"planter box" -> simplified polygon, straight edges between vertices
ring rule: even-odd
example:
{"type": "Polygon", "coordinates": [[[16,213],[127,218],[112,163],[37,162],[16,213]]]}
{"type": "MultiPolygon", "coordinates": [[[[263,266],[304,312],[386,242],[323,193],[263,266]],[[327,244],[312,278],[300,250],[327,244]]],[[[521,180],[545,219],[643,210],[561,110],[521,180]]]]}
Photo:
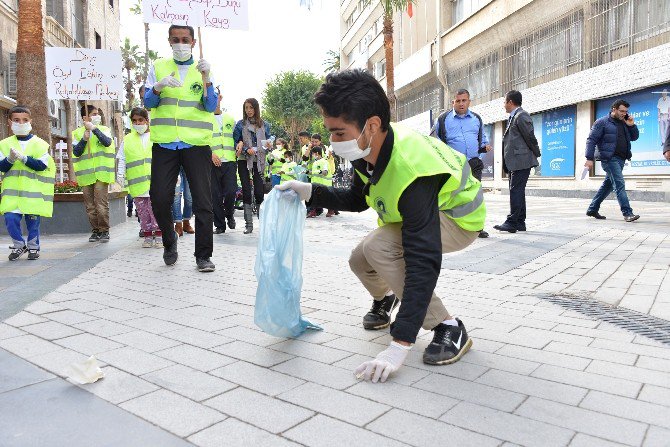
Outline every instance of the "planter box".
{"type": "MultiPolygon", "coordinates": [[[[90,232],[91,228],[88,219],[83,201],[83,193],[78,192],[76,193],[56,193],[54,196],[54,206],[52,218],[42,218],[40,228],[40,234],[63,234],[86,233],[90,232]]],[[[126,207],[125,202],[126,192],[108,192],[109,200],[110,228],[126,221],[126,207]]],[[[5,225],[0,225],[0,234],[7,234],[5,225]]]]}

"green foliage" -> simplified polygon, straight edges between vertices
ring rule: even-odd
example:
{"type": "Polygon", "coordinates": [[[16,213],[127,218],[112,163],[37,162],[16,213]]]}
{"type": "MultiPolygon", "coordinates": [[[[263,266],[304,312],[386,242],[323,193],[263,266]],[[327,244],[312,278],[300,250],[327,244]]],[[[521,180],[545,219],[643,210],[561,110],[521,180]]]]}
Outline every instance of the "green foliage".
{"type": "MultiPolygon", "coordinates": [[[[389,17],[393,16],[394,12],[399,12],[406,11],[410,3],[416,4],[416,0],[380,0],[385,16],[389,17]]],[[[364,6],[366,7],[370,5],[373,0],[366,0],[364,6]]]]}
{"type": "Polygon", "coordinates": [[[327,58],[323,61],[322,65],[325,67],[324,71],[326,74],[339,71],[341,66],[340,61],[340,55],[339,51],[329,50],[327,53],[327,58]]]}

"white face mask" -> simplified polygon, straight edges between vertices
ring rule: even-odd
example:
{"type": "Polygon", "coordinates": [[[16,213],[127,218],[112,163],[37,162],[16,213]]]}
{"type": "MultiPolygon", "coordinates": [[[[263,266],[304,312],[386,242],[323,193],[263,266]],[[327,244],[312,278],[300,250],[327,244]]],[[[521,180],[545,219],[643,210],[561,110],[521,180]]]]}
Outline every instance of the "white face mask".
{"type": "Polygon", "coordinates": [[[139,125],[135,125],[134,123],[133,128],[137,133],[141,135],[145,133],[147,131],[148,127],[148,125],[147,124],[139,125]]]}
{"type": "Polygon", "coordinates": [[[181,62],[186,62],[191,58],[192,54],[192,48],[190,44],[172,44],[173,56],[174,60],[181,62]]]}
{"type": "Polygon", "coordinates": [[[93,115],[95,116],[91,116],[90,119],[92,124],[97,126],[101,124],[102,120],[102,117],[99,115],[93,115]]]}
{"type": "Polygon", "coordinates": [[[277,150],[281,150],[283,149],[283,145],[277,145],[277,150]]]}
{"type": "Polygon", "coordinates": [[[357,139],[341,142],[335,142],[331,141],[331,147],[334,154],[349,161],[354,161],[365,157],[369,155],[371,151],[371,139],[366,149],[361,149],[358,145],[358,140],[363,136],[365,127],[357,139]]]}
{"type": "Polygon", "coordinates": [[[14,135],[19,136],[24,136],[28,135],[31,131],[32,127],[30,122],[24,123],[22,123],[12,122],[11,128],[14,135]]]}

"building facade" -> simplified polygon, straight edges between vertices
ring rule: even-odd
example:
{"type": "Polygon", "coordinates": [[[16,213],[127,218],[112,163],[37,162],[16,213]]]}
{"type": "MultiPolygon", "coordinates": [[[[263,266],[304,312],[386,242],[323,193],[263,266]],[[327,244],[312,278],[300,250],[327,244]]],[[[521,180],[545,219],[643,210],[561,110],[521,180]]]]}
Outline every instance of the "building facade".
{"type": "MultiPolygon", "coordinates": [[[[398,99],[398,120],[405,120],[421,130],[428,129],[441,111],[450,109],[453,94],[462,87],[471,92],[472,109],[481,115],[494,146],[493,154],[485,155],[485,187],[506,190],[507,182],[502,167],[502,137],[506,116],[503,106],[505,92],[514,89],[524,93],[523,107],[532,115],[543,155],[528,184],[529,194],[589,198],[599,186],[604,174],[599,167],[582,180],[586,138],[595,119],[606,115],[612,102],[618,98],[627,99],[641,133],[640,139],[633,143],[633,157],[624,170],[633,199],[670,201],[670,164],[664,160],[661,150],[665,130],[670,124],[670,37],[670,2],[665,0],[496,0],[417,0],[410,18],[407,12],[394,13],[395,88],[398,99]]],[[[345,0],[341,2],[342,66],[368,68],[385,87],[383,42],[378,49],[375,25],[383,13],[377,0],[365,8],[365,2],[345,0]]]]}
{"type": "MultiPolygon", "coordinates": [[[[118,50],[120,23],[119,0],[46,0],[43,4],[44,28],[45,45],[55,47],[79,47],[118,50]]],[[[17,87],[16,70],[16,52],[18,35],[20,31],[18,27],[18,8],[19,0],[0,0],[0,139],[8,136],[7,112],[16,102],[17,87]]],[[[73,101],[49,100],[49,110],[52,126],[52,147],[61,142],[67,143],[69,157],[64,161],[64,171],[73,172],[70,160],[72,147],[70,137],[72,130],[82,124],[79,111],[80,105],[73,101]]],[[[116,131],[121,123],[120,104],[113,102],[90,102],[101,109],[104,117],[104,123],[116,131]]]]}

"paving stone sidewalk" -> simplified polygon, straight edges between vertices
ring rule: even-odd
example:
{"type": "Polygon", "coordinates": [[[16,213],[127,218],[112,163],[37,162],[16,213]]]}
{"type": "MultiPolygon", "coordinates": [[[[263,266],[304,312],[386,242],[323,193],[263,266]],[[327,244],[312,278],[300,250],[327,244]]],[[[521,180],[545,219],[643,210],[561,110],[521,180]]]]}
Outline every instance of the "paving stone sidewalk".
{"type": "MultiPolygon", "coordinates": [[[[215,274],[198,274],[193,267],[193,236],[186,236],[180,246],[180,261],[173,269],[162,265],[161,250],[143,249],[134,241],[0,323],[0,349],[0,373],[20,384],[0,389],[0,413],[14,421],[29,420],[32,424],[0,423],[0,445],[25,445],[17,434],[28,426],[37,435],[61,445],[77,445],[101,424],[131,427],[137,443],[109,441],[108,445],[266,445],[346,446],[357,445],[423,445],[662,446],[670,445],[670,346],[550,302],[545,297],[554,295],[600,302],[670,321],[670,204],[632,203],[642,218],[636,223],[623,223],[614,201],[607,201],[601,211],[609,217],[605,222],[586,218],[584,200],[529,197],[528,232],[499,235],[491,226],[504,220],[508,197],[487,193],[489,239],[479,240],[463,252],[445,256],[437,291],[452,312],[463,319],[474,342],[472,351],[454,366],[432,367],[421,363],[421,353],[432,337],[424,330],[404,366],[388,383],[375,385],[355,380],[351,370],[389,344],[388,331],[370,332],[361,328],[361,318],[370,305],[368,296],[347,266],[349,250],[376,224],[373,212],[307,221],[302,307],[308,318],[323,325],[325,331],[308,333],[296,339],[277,339],[258,330],[253,321],[255,290],[254,264],[257,235],[243,236],[239,230],[215,236],[215,274]],[[43,398],[51,393],[77,394],[62,412],[71,414],[89,398],[91,414],[105,415],[65,433],[47,422],[53,410],[34,413],[12,403],[43,398]],[[66,365],[96,354],[107,376],[97,383],[80,387],[62,381],[66,365]],[[39,376],[21,383],[20,376],[39,376]]],[[[99,439],[115,435],[106,430],[99,439]]]]}

